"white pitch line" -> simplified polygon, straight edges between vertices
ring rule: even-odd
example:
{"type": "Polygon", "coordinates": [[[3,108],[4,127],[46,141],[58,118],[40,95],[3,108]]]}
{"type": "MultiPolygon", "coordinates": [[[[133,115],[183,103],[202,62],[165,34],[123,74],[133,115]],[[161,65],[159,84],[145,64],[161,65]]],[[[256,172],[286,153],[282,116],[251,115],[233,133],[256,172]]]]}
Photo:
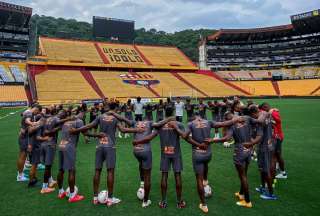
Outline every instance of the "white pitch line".
{"type": "Polygon", "coordinates": [[[14,112],[12,112],[10,113],[0,117],[0,120],[4,119],[12,115],[16,114],[16,113],[21,111],[25,109],[26,108],[23,108],[18,110],[14,112]]]}

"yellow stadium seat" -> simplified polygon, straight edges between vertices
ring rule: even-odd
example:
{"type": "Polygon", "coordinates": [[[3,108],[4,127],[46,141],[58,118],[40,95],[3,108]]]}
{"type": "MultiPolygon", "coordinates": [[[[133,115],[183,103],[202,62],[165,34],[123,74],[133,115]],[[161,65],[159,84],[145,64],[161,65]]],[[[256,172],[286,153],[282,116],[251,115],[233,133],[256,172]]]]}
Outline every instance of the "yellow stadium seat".
{"type": "Polygon", "coordinates": [[[81,61],[84,63],[103,63],[103,62],[98,53],[95,47],[93,42],[79,41],[65,40],[46,38],[41,38],[40,42],[43,49],[43,54],[47,55],[49,60],[60,61],[81,61]]]}
{"type": "Polygon", "coordinates": [[[141,46],[137,45],[138,48],[150,62],[152,65],[163,66],[186,66],[191,67],[194,65],[184,56],[183,55],[179,50],[173,47],[161,47],[145,46],[141,46]]]}
{"type": "Polygon", "coordinates": [[[274,74],[281,74],[285,77],[293,78],[296,77],[304,78],[304,76],[316,76],[318,75],[319,67],[309,66],[305,66],[307,67],[302,67],[290,69],[282,68],[283,69],[265,70],[251,70],[231,71],[220,71],[216,72],[217,74],[223,78],[228,79],[236,79],[238,80],[243,79],[247,80],[254,79],[271,78],[273,73],[274,74]]]}
{"type": "Polygon", "coordinates": [[[234,88],[227,85],[221,81],[212,77],[205,75],[193,73],[179,73],[179,75],[190,82],[195,86],[208,95],[212,97],[217,96],[241,95],[245,94],[241,92],[234,88]]]}
{"type": "Polygon", "coordinates": [[[6,71],[5,72],[5,73],[10,81],[14,81],[15,80],[14,77],[10,71],[9,66],[10,65],[14,65],[14,63],[8,62],[0,62],[1,71],[2,70],[6,71]]]}
{"type": "Polygon", "coordinates": [[[73,70],[49,70],[35,76],[36,81],[37,95],[39,101],[62,101],[73,100],[92,99],[96,99],[100,98],[96,92],[93,89],[87,82],[79,71],[73,70]]]}
{"type": "Polygon", "coordinates": [[[65,63],[66,64],[91,64],[91,66],[96,66],[101,67],[106,63],[109,67],[118,68],[153,68],[157,69],[162,68],[168,69],[169,68],[175,69],[196,70],[197,68],[181,51],[174,47],[144,46],[126,44],[106,43],[87,41],[67,40],[51,38],[40,37],[39,43],[41,55],[46,56],[48,61],[52,63],[59,64],[65,63]]]}
{"type": "Polygon", "coordinates": [[[311,79],[309,80],[291,80],[279,81],[278,84],[280,89],[281,95],[285,96],[286,95],[309,96],[308,95],[318,87],[320,86],[320,79],[311,79]]]}
{"type": "Polygon", "coordinates": [[[276,93],[271,82],[272,81],[233,81],[232,83],[243,89],[247,90],[248,91],[252,94],[257,96],[264,95],[276,95],[276,93]]]}
{"type": "Polygon", "coordinates": [[[18,101],[27,101],[26,92],[25,94],[24,86],[20,85],[21,86],[2,85],[0,85],[0,101],[2,102],[9,101],[7,102],[18,101]]]}

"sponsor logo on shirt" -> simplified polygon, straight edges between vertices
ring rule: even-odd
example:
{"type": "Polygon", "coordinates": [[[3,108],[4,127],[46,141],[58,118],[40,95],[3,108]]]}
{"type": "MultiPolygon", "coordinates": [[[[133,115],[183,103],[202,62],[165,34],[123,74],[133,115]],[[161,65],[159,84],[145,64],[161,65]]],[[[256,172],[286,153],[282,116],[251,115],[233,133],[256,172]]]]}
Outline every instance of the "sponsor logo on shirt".
{"type": "Polygon", "coordinates": [[[135,145],[134,148],[135,151],[143,151],[144,149],[144,145],[142,144],[138,144],[140,145],[135,145]]]}
{"type": "Polygon", "coordinates": [[[164,130],[174,130],[171,126],[170,128],[168,123],[166,124],[161,128],[164,130]]]}
{"type": "Polygon", "coordinates": [[[61,140],[59,145],[60,149],[65,149],[67,145],[69,142],[68,140],[63,139],[61,140]]]}
{"type": "Polygon", "coordinates": [[[165,154],[167,154],[171,155],[175,153],[175,147],[171,146],[165,146],[163,151],[164,151],[165,154]]]}
{"type": "Polygon", "coordinates": [[[112,122],[113,121],[115,117],[111,115],[107,115],[103,116],[102,120],[106,122],[112,122]]]}
{"type": "Polygon", "coordinates": [[[103,137],[99,139],[100,144],[103,145],[108,145],[109,144],[109,140],[108,137],[103,137]]]}
{"type": "Polygon", "coordinates": [[[197,147],[195,150],[196,152],[202,154],[207,153],[207,150],[201,149],[197,147]]]}
{"type": "Polygon", "coordinates": [[[195,124],[195,128],[201,128],[199,129],[203,128],[206,128],[207,126],[207,121],[195,121],[194,124],[195,124]]]}

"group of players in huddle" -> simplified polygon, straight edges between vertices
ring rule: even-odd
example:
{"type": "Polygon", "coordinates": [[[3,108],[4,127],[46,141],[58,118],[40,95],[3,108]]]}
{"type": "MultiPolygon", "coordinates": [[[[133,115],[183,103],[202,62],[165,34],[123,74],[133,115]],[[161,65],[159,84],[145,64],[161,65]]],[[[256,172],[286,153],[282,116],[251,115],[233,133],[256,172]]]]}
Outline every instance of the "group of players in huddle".
{"type": "Polygon", "coordinates": [[[205,188],[209,186],[208,175],[208,166],[212,156],[211,144],[233,140],[234,144],[233,162],[239,175],[240,183],[240,191],[234,194],[239,201],[235,204],[244,207],[251,208],[252,204],[250,200],[247,172],[250,161],[255,150],[257,154],[258,166],[261,176],[261,186],[256,188],[262,199],[274,200],[278,199],[273,192],[273,188],[276,178],[287,178],[284,168],[284,162],[281,155],[281,145],[283,138],[279,110],[271,108],[269,104],[265,103],[258,105],[249,100],[244,105],[237,96],[220,102],[216,101],[206,104],[201,100],[196,104],[192,104],[189,98],[184,104],[179,97],[174,103],[168,98],[166,102],[161,101],[155,105],[142,103],[139,97],[133,104],[130,99],[124,104],[111,100],[107,100],[88,109],[85,103],[74,108],[70,106],[65,109],[62,105],[56,106],[42,107],[36,104],[22,113],[21,126],[19,133],[19,143],[20,149],[17,164],[18,173],[16,181],[29,181],[29,186],[34,186],[37,182],[36,173],[37,167],[41,162],[45,167],[42,188],[40,192],[44,194],[53,192],[57,184],[59,189],[58,198],[63,199],[67,197],[69,202],[77,202],[85,198],[78,193],[75,182],[76,168],[76,151],[80,132],[84,135],[87,141],[92,137],[96,139],[95,174],[93,180],[93,204],[99,204],[98,198],[101,172],[105,163],[107,174],[107,187],[108,191],[105,204],[109,206],[119,203],[120,199],[113,196],[114,176],[116,161],[116,133],[133,134],[133,153],[139,164],[140,187],[143,191],[142,207],[148,207],[151,203],[149,196],[151,184],[152,155],[151,140],[157,136],[160,137],[161,154],[160,169],[162,173],[161,182],[161,194],[162,198],[159,204],[159,208],[167,208],[166,198],[168,173],[172,168],[175,178],[177,202],[177,208],[184,208],[186,204],[182,197],[182,182],[181,173],[183,169],[182,158],[180,146],[180,137],[192,145],[192,161],[197,183],[197,189],[200,200],[199,208],[205,213],[209,211],[206,203],[205,188]],[[56,182],[52,177],[52,167],[57,149],[58,153],[58,165],[59,169],[56,182]],[[32,165],[30,170],[29,179],[23,172],[27,155],[32,165]],[[63,189],[64,172],[68,172],[68,190],[63,189]],[[187,114],[187,126],[182,125],[184,110],[187,114]],[[212,120],[207,120],[207,109],[212,111],[212,120]],[[90,122],[85,124],[86,114],[89,110],[90,122]],[[280,168],[280,173],[276,176],[276,163],[280,168]],[[223,128],[223,135],[219,136],[218,128],[223,128]],[[153,111],[156,111],[156,121],[153,121],[153,111]],[[211,131],[214,127],[215,135],[211,138],[211,131]],[[60,140],[58,143],[58,134],[61,130],[60,140]]]}

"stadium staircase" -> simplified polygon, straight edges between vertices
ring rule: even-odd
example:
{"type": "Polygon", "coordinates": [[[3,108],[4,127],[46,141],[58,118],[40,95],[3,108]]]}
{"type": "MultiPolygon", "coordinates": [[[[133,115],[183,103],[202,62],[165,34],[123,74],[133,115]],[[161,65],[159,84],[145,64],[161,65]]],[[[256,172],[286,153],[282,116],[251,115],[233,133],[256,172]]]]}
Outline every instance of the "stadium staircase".
{"type": "Polygon", "coordinates": [[[277,95],[280,96],[281,94],[279,86],[277,81],[271,81],[273,87],[277,95]]]}
{"type": "Polygon", "coordinates": [[[80,71],[82,75],[90,85],[100,97],[101,98],[105,98],[105,96],[99,86],[96,82],[92,75],[90,71],[86,70],[82,70],[80,71]]]}
{"type": "Polygon", "coordinates": [[[147,59],[146,57],[140,50],[138,46],[134,44],[133,46],[134,48],[139,54],[147,65],[151,65],[153,64],[149,61],[148,57],[147,59]]]}
{"type": "Polygon", "coordinates": [[[181,76],[179,73],[173,72],[172,71],[172,75],[176,77],[177,79],[181,81],[187,85],[192,89],[193,89],[202,94],[202,96],[210,97],[209,96],[209,95],[205,93],[205,92],[199,89],[196,85],[192,84],[192,80],[189,81],[181,76]]]}
{"type": "Polygon", "coordinates": [[[213,97],[217,97],[231,95],[247,95],[247,93],[245,93],[241,90],[238,90],[241,88],[234,88],[233,85],[229,85],[229,82],[227,81],[222,82],[219,78],[218,80],[215,76],[213,76],[211,71],[200,71],[196,73],[185,73],[181,72],[177,73],[178,77],[186,81],[195,88],[196,91],[200,93],[200,97],[202,94],[202,97],[206,96],[213,97]]]}
{"type": "Polygon", "coordinates": [[[320,85],[309,94],[311,95],[320,95],[320,85]]]}
{"type": "Polygon", "coordinates": [[[208,90],[209,90],[215,94],[220,93],[215,91],[221,91],[221,93],[223,96],[230,95],[251,95],[251,93],[249,91],[245,90],[222,78],[218,75],[217,74],[212,72],[213,71],[199,70],[196,74],[205,75],[204,77],[198,76],[202,78],[202,82],[199,79],[199,82],[209,83],[214,81],[215,82],[208,86],[208,90]],[[220,89],[217,89],[213,88],[215,85],[220,86],[220,89]],[[209,76],[212,79],[208,79],[209,76]]]}

